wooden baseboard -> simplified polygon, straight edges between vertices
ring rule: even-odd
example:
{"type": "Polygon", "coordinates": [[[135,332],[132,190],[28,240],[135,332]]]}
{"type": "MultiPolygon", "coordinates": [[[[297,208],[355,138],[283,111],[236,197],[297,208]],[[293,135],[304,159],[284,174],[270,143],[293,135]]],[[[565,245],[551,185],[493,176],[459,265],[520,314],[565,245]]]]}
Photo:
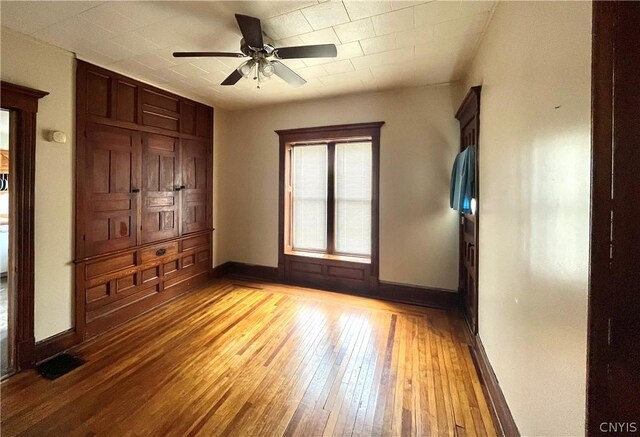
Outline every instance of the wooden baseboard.
{"type": "Polygon", "coordinates": [[[35,344],[35,359],[36,363],[42,362],[63,352],[80,343],[77,337],[75,329],[69,329],[44,340],[40,341],[35,344]]]}
{"type": "Polygon", "coordinates": [[[227,262],[219,265],[215,267],[211,270],[210,275],[209,274],[210,279],[214,279],[222,277],[227,275],[228,274],[229,266],[230,263],[227,262]]]}
{"type": "Polygon", "coordinates": [[[278,268],[276,267],[248,264],[237,262],[228,262],[225,264],[226,274],[228,275],[243,278],[257,279],[269,282],[278,282],[278,268]]]}
{"type": "Polygon", "coordinates": [[[494,420],[497,430],[501,436],[510,437],[519,437],[520,434],[494,372],[487,355],[479,335],[472,336],[471,346],[469,346],[481,381],[482,387],[494,420]]]}
{"type": "Polygon", "coordinates": [[[452,310],[457,310],[461,307],[460,296],[456,291],[436,288],[402,284],[380,281],[374,297],[386,300],[423,306],[452,310]]]}
{"type": "Polygon", "coordinates": [[[215,268],[216,274],[221,276],[228,275],[234,277],[289,284],[328,290],[329,291],[345,293],[395,302],[451,310],[459,310],[460,306],[459,294],[452,290],[448,290],[385,282],[379,282],[377,288],[361,292],[351,290],[334,288],[312,283],[296,283],[279,280],[278,268],[258,265],[253,265],[236,262],[228,262],[215,268]]]}

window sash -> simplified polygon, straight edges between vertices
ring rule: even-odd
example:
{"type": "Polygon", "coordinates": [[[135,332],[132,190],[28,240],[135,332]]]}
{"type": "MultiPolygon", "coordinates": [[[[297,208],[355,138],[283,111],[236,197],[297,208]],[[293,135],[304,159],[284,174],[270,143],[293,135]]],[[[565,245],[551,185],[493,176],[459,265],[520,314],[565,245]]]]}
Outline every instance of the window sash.
{"type": "Polygon", "coordinates": [[[373,175],[373,145],[371,139],[359,139],[351,141],[347,140],[336,142],[292,145],[290,150],[289,191],[290,206],[289,219],[289,241],[288,246],[292,251],[371,258],[372,250],[372,214],[373,202],[372,197],[373,175]],[[323,146],[326,151],[326,171],[322,177],[326,177],[326,190],[320,191],[316,185],[315,196],[309,196],[310,192],[301,192],[300,187],[295,187],[302,182],[296,178],[301,176],[300,158],[306,153],[300,151],[306,149],[308,155],[318,152],[323,146]],[[315,235],[313,244],[308,244],[309,240],[301,240],[302,233],[300,227],[304,222],[302,214],[309,218],[309,211],[313,211],[315,215],[309,220],[316,229],[309,232],[315,235]],[[326,228],[325,237],[322,241],[317,234],[318,226],[324,222],[326,228]],[[357,165],[358,175],[350,173],[349,165],[357,165]],[[354,176],[362,182],[358,185],[353,183],[354,176]],[[359,148],[359,153],[354,153],[354,148],[359,148]]]}

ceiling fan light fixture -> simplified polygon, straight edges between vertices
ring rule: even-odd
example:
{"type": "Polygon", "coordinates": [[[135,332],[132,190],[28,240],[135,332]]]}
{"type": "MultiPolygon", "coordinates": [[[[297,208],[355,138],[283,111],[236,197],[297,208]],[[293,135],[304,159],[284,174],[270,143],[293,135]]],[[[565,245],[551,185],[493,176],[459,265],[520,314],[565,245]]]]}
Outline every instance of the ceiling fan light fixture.
{"type": "Polygon", "coordinates": [[[264,77],[269,78],[274,74],[275,70],[275,69],[269,60],[263,58],[263,59],[260,60],[259,65],[260,72],[264,77]]]}
{"type": "Polygon", "coordinates": [[[249,77],[253,71],[256,64],[255,60],[251,59],[241,65],[238,69],[239,73],[245,78],[249,78],[249,77]]]}

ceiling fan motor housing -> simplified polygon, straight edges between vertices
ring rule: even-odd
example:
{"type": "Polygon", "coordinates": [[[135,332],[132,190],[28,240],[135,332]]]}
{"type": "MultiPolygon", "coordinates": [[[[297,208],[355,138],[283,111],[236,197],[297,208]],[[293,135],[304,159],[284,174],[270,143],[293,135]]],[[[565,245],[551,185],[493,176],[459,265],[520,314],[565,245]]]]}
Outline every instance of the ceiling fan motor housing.
{"type": "Polygon", "coordinates": [[[264,47],[260,50],[254,50],[254,48],[247,45],[243,37],[240,45],[240,51],[247,56],[252,56],[250,57],[256,58],[258,53],[263,53],[265,57],[272,56],[275,49],[275,47],[271,41],[268,41],[265,37],[264,47]]]}

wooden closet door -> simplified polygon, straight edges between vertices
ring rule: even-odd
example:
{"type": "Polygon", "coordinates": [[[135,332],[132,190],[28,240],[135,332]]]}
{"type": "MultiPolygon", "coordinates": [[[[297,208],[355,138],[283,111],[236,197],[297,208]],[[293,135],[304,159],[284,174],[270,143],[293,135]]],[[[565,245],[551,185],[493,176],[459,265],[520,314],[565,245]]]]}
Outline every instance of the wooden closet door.
{"type": "Polygon", "coordinates": [[[191,140],[182,140],[182,183],[184,187],[182,191],[182,234],[208,229],[211,221],[208,211],[208,199],[210,190],[208,185],[210,166],[208,165],[209,155],[209,143],[191,140]]]}
{"type": "Polygon", "coordinates": [[[142,202],[141,215],[142,243],[146,243],[179,236],[179,192],[180,188],[178,155],[178,139],[168,136],[144,133],[143,138],[142,202]]]}
{"type": "Polygon", "coordinates": [[[85,255],[91,256],[135,246],[137,242],[137,213],[139,201],[140,163],[140,137],[138,132],[107,126],[92,124],[87,127],[86,160],[86,179],[77,183],[85,185],[86,200],[85,221],[85,255]]]}

